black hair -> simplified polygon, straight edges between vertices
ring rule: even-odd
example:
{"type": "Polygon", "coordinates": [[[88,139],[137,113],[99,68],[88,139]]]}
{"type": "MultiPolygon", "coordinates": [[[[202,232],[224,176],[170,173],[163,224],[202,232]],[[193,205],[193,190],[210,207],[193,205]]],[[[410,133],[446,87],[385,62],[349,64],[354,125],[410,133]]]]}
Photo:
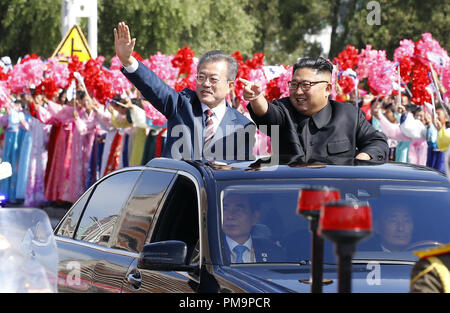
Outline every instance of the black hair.
{"type": "Polygon", "coordinates": [[[422,106],[417,105],[414,110],[413,113],[414,114],[415,114],[419,112],[423,111],[423,110],[422,106]]]}
{"type": "Polygon", "coordinates": [[[317,74],[318,73],[328,73],[332,74],[333,69],[333,65],[323,57],[320,57],[316,58],[299,58],[295,64],[293,66],[293,75],[297,69],[304,68],[315,69],[317,74]]]}
{"type": "Polygon", "coordinates": [[[76,93],[77,98],[80,98],[78,99],[83,100],[86,96],[86,92],[82,90],[77,90],[76,93]]]}
{"type": "Polygon", "coordinates": [[[23,110],[24,108],[25,110],[26,106],[25,102],[19,99],[17,99],[14,101],[15,103],[20,105],[23,110]]]}
{"type": "MultiPolygon", "coordinates": [[[[437,111],[439,109],[440,109],[447,112],[447,115],[450,116],[450,108],[448,108],[441,103],[437,103],[435,107],[437,111]]],[[[450,128],[450,118],[446,123],[445,128],[450,128]]]]}
{"type": "Polygon", "coordinates": [[[374,98],[370,103],[370,105],[371,107],[381,102],[380,101],[380,100],[376,98],[374,98]]]}
{"type": "Polygon", "coordinates": [[[117,94],[113,96],[112,100],[120,102],[122,102],[122,98],[121,95],[117,94]]]}
{"type": "Polygon", "coordinates": [[[391,110],[394,114],[395,112],[395,111],[394,107],[392,103],[389,103],[385,105],[384,108],[386,110],[391,110]]]}
{"type": "Polygon", "coordinates": [[[138,98],[134,98],[132,99],[131,100],[132,104],[133,104],[141,108],[143,108],[142,101],[142,100],[138,98]]]}
{"type": "Polygon", "coordinates": [[[437,103],[435,106],[436,110],[439,109],[441,109],[445,111],[450,115],[450,108],[448,108],[441,103],[437,103]]]}
{"type": "Polygon", "coordinates": [[[227,62],[228,67],[227,74],[227,80],[230,81],[234,81],[236,78],[238,70],[238,64],[235,58],[226,54],[226,53],[220,50],[212,50],[205,53],[200,57],[197,68],[198,72],[202,64],[207,63],[214,62],[223,61],[227,62]]]}
{"type": "Polygon", "coordinates": [[[64,89],[59,93],[58,98],[58,100],[60,104],[66,104],[67,102],[67,91],[68,90],[64,89]],[[61,102],[61,100],[64,94],[66,94],[66,97],[64,103],[61,102]]]}

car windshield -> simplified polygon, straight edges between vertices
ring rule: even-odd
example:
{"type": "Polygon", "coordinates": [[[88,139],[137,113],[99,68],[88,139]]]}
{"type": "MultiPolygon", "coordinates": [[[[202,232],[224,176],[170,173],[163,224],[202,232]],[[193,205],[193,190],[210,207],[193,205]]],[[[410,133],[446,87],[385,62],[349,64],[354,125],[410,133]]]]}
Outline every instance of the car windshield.
{"type": "MultiPolygon", "coordinates": [[[[222,230],[222,251],[226,262],[235,263],[262,263],[273,262],[309,264],[311,257],[311,235],[309,221],[297,214],[297,207],[299,192],[302,188],[313,186],[326,186],[336,188],[340,191],[341,199],[351,199],[369,202],[372,212],[372,235],[357,244],[354,262],[370,260],[415,262],[417,258],[412,251],[425,249],[450,242],[450,192],[448,184],[422,181],[363,179],[310,179],[306,180],[284,181],[270,180],[222,183],[218,192],[220,203],[222,230]],[[243,253],[233,248],[247,245],[243,253]]],[[[337,264],[332,241],[325,240],[324,263],[337,264]]]]}

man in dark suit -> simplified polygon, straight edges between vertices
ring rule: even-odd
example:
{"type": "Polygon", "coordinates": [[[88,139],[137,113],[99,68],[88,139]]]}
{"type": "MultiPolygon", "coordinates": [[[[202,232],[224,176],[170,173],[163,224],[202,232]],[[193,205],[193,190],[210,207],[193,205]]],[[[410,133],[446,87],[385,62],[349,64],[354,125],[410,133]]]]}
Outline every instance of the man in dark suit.
{"type": "Polygon", "coordinates": [[[250,203],[248,194],[231,192],[226,194],[223,200],[223,225],[225,254],[229,257],[230,263],[279,262],[285,261],[285,251],[267,238],[258,237],[252,234],[254,227],[258,224],[260,212],[258,207],[250,203]]]}
{"type": "Polygon", "coordinates": [[[366,120],[363,112],[357,107],[351,104],[341,103],[329,99],[332,88],[331,84],[332,64],[322,58],[305,58],[298,61],[293,67],[293,75],[292,80],[288,82],[290,96],[270,103],[263,97],[261,85],[240,79],[246,85],[244,89],[244,98],[252,104],[248,107],[251,117],[262,131],[261,125],[279,125],[279,138],[271,138],[272,144],[279,140],[279,155],[297,155],[299,161],[308,162],[312,160],[322,160],[332,157],[349,157],[364,160],[370,160],[383,161],[387,159],[389,149],[386,136],[373,128],[371,124],[366,120]]]}
{"type": "Polygon", "coordinates": [[[181,92],[177,92],[171,88],[151,70],[132,56],[136,39],[131,39],[128,26],[124,23],[119,23],[118,28],[114,30],[116,52],[123,65],[122,72],[151,104],[167,118],[168,129],[166,142],[163,152],[163,156],[177,159],[216,160],[248,160],[253,159],[252,152],[256,128],[252,122],[228,104],[226,97],[233,87],[238,67],[235,59],[218,50],[209,51],[199,59],[196,90],[185,89],[181,92]]]}

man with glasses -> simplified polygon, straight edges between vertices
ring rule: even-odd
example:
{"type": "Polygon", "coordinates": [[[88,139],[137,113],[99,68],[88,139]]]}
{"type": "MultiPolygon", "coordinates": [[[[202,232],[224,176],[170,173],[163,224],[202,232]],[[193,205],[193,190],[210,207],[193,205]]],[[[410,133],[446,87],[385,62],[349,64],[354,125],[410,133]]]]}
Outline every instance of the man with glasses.
{"type": "Polygon", "coordinates": [[[195,91],[188,89],[178,92],[172,89],[151,70],[132,56],[136,39],[131,39],[129,28],[122,21],[114,31],[116,53],[123,65],[122,72],[134,85],[151,104],[167,118],[167,137],[162,156],[177,159],[202,160],[248,160],[253,159],[252,151],[255,138],[256,127],[252,122],[228,104],[226,97],[233,88],[238,69],[238,65],[235,59],[221,51],[217,50],[210,51],[201,56],[198,66],[198,73],[195,91]]]}
{"type": "Polygon", "coordinates": [[[244,99],[250,102],[249,111],[252,118],[258,126],[265,125],[279,125],[279,147],[280,155],[296,156],[298,161],[309,162],[316,160],[325,160],[335,157],[354,158],[364,160],[370,160],[385,161],[388,155],[388,149],[387,138],[383,133],[376,131],[366,119],[363,112],[352,104],[340,103],[329,99],[332,90],[331,79],[333,65],[323,58],[301,58],[293,67],[293,77],[289,83],[289,97],[283,98],[270,103],[265,99],[259,84],[240,79],[244,84],[244,99]]]}

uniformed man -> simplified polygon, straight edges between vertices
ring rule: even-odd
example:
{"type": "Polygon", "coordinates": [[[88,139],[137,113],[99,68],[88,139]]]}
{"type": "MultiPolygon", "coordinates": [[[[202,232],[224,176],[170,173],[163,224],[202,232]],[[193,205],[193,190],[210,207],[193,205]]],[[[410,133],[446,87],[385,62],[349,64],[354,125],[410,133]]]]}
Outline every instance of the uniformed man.
{"type": "Polygon", "coordinates": [[[414,252],[419,258],[412,270],[411,275],[410,292],[415,293],[450,293],[450,244],[447,245],[423,251],[414,252]]]}

